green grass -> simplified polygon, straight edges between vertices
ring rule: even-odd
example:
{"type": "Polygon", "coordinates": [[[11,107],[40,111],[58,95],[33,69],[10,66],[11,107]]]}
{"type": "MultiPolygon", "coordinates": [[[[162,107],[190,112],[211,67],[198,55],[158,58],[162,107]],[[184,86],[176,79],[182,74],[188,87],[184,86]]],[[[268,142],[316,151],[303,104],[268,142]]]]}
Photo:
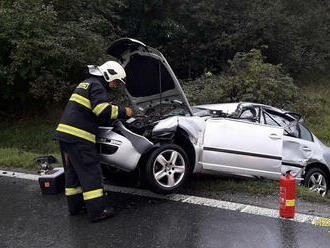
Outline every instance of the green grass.
{"type": "MultiPolygon", "coordinates": [[[[218,176],[202,175],[198,175],[192,178],[194,179],[190,180],[186,183],[185,188],[188,191],[197,191],[212,192],[216,193],[224,191],[235,192],[245,192],[252,195],[258,194],[263,195],[274,195],[279,193],[279,181],[265,180],[244,179],[228,177],[218,176]]],[[[325,197],[321,197],[321,196],[311,191],[304,187],[300,185],[296,187],[296,196],[301,199],[309,201],[313,201],[330,203],[330,193],[325,197]]]]}
{"type": "MultiPolygon", "coordinates": [[[[0,165],[8,167],[24,168],[29,169],[38,170],[39,166],[35,163],[33,161],[34,158],[39,156],[43,156],[45,154],[30,152],[25,151],[15,148],[0,148],[0,165]]],[[[54,153],[52,154],[56,157],[60,159],[60,153],[54,153]]]]}
{"type": "Polygon", "coordinates": [[[8,167],[20,167],[34,169],[38,168],[32,161],[34,157],[46,155],[55,155],[60,161],[60,153],[58,143],[52,139],[58,122],[60,117],[60,111],[50,111],[52,114],[40,116],[29,116],[19,120],[8,120],[0,122],[0,165],[8,167]]]}
{"type": "Polygon", "coordinates": [[[58,116],[53,115],[48,117],[41,117],[30,119],[23,120],[19,120],[16,122],[9,121],[5,121],[0,123],[0,147],[13,148],[17,148],[26,151],[38,152],[43,153],[49,153],[58,151],[58,144],[51,139],[54,134],[58,120],[58,116]]]}
{"type": "Polygon", "coordinates": [[[296,197],[300,198],[304,200],[310,201],[325,202],[330,204],[330,196],[329,192],[325,197],[321,197],[319,194],[315,194],[317,193],[311,191],[307,188],[303,186],[297,186],[296,189],[296,197]]]}
{"type": "Polygon", "coordinates": [[[229,177],[215,176],[203,175],[199,175],[194,178],[198,180],[192,180],[187,183],[187,188],[194,190],[200,189],[200,190],[220,192],[221,191],[245,192],[252,194],[273,194],[278,191],[274,190],[278,188],[278,182],[274,181],[265,181],[246,179],[236,179],[229,177]]]}

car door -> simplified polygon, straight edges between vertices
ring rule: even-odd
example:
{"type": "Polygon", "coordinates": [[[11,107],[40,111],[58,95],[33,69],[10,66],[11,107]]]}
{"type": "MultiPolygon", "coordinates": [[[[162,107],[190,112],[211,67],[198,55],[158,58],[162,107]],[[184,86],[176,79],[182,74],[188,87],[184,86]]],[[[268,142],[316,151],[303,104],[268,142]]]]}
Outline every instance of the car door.
{"type": "Polygon", "coordinates": [[[299,167],[303,167],[304,162],[312,157],[313,157],[313,152],[316,150],[314,141],[311,132],[305,127],[302,124],[298,123],[296,128],[298,133],[298,136],[290,136],[285,133],[283,144],[283,165],[289,165],[293,166],[294,165],[299,168],[299,167]]]}
{"type": "Polygon", "coordinates": [[[285,116],[278,113],[273,112],[269,111],[263,111],[263,116],[262,121],[267,125],[281,126],[284,127],[283,148],[282,163],[282,167],[281,169],[282,173],[286,173],[286,171],[290,170],[292,175],[296,177],[297,180],[302,180],[301,176],[302,170],[306,164],[306,162],[313,157],[313,154],[317,149],[316,145],[313,139],[313,135],[311,133],[305,126],[300,123],[296,123],[293,125],[291,125],[293,120],[289,116],[285,116]]]}
{"type": "Polygon", "coordinates": [[[250,176],[260,176],[270,178],[278,178],[280,174],[282,155],[283,128],[279,127],[263,125],[247,121],[230,119],[218,118],[207,120],[204,138],[202,160],[202,165],[204,170],[217,171],[232,174],[250,176]]]}
{"type": "Polygon", "coordinates": [[[304,126],[300,123],[298,123],[296,128],[298,132],[298,136],[290,136],[286,134],[284,135],[283,144],[283,153],[282,170],[282,174],[289,170],[290,170],[292,175],[296,177],[299,180],[303,180],[302,175],[303,169],[306,165],[314,157],[314,152],[319,150],[313,139],[311,132],[304,126]]]}

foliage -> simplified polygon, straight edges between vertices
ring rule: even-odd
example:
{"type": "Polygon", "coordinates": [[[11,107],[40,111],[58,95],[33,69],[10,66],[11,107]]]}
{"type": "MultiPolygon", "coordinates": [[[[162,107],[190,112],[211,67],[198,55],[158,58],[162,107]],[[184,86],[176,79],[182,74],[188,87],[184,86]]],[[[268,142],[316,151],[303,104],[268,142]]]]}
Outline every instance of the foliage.
{"type": "Polygon", "coordinates": [[[228,60],[232,58],[238,52],[246,52],[254,48],[261,48],[264,44],[269,47],[266,52],[269,61],[275,64],[282,64],[293,73],[298,74],[305,71],[326,70],[329,61],[330,49],[328,45],[330,40],[330,35],[328,31],[330,26],[330,1],[313,0],[309,1],[287,0],[264,1],[258,0],[185,0],[177,1],[173,0],[159,1],[155,0],[149,1],[122,0],[125,4],[118,9],[119,15],[123,17],[117,25],[121,27],[125,34],[137,38],[161,49],[170,59],[170,63],[175,69],[180,78],[194,78],[207,71],[218,73],[224,69],[228,60]]]}
{"type": "Polygon", "coordinates": [[[222,75],[215,75],[208,73],[203,76],[192,81],[186,81],[184,84],[184,90],[192,104],[218,103],[227,102],[238,102],[240,101],[260,103],[291,110],[295,110],[303,114],[310,114],[320,105],[320,101],[313,99],[313,105],[310,100],[294,83],[294,79],[284,72],[282,65],[274,65],[264,62],[265,59],[260,50],[253,49],[246,53],[238,53],[234,56],[233,60],[229,62],[230,66],[222,75]]]}
{"type": "MultiPolygon", "coordinates": [[[[247,52],[254,48],[263,50],[269,64],[282,64],[280,71],[284,69],[294,77],[326,71],[330,63],[330,32],[330,5],[329,1],[312,0],[308,1],[288,0],[263,1],[259,0],[183,0],[179,1],[171,0],[114,0],[110,1],[102,0],[89,1],[85,0],[1,0],[0,5],[0,73],[0,114],[5,116],[7,112],[25,112],[32,108],[37,109],[55,103],[64,103],[75,85],[86,77],[86,64],[102,64],[108,57],[105,53],[106,46],[114,39],[125,36],[139,39],[147,44],[160,49],[166,56],[178,77],[185,80],[193,80],[208,72],[218,75],[229,69],[228,60],[232,60],[237,52],[247,52]],[[265,44],[269,49],[263,49],[265,44]]],[[[248,92],[243,93],[240,89],[238,98],[251,99],[248,92]]],[[[291,85],[290,79],[283,76],[279,81],[291,85]]],[[[203,81],[218,80],[216,75],[203,81]]],[[[293,98],[286,95],[282,99],[289,101],[293,98]]],[[[259,101],[263,101],[262,97],[258,96],[259,101]]],[[[250,71],[250,79],[254,77],[250,71]]]]}
{"type": "MultiPolygon", "coordinates": [[[[302,90],[313,99],[323,99],[324,103],[322,104],[322,108],[312,116],[304,121],[306,124],[312,131],[322,142],[328,146],[330,146],[330,100],[329,102],[330,96],[329,81],[325,81],[327,82],[323,82],[317,84],[315,83],[311,86],[306,87],[302,90]],[[325,83],[328,85],[323,84],[325,83]]],[[[306,105],[313,104],[313,101],[309,101],[306,105]]]]}
{"type": "Polygon", "coordinates": [[[46,4],[41,0],[16,0],[14,1],[2,1],[0,5],[0,28],[1,32],[0,39],[1,48],[0,73],[0,97],[6,104],[2,104],[1,109],[6,105],[6,110],[11,107],[17,107],[13,110],[26,110],[25,105],[29,107],[34,103],[39,107],[44,103],[49,103],[67,98],[69,93],[68,89],[86,76],[84,72],[87,64],[97,63],[104,59],[105,39],[101,34],[92,31],[94,26],[105,29],[106,22],[102,18],[92,17],[86,20],[84,16],[76,20],[61,20],[52,3],[46,4]]]}

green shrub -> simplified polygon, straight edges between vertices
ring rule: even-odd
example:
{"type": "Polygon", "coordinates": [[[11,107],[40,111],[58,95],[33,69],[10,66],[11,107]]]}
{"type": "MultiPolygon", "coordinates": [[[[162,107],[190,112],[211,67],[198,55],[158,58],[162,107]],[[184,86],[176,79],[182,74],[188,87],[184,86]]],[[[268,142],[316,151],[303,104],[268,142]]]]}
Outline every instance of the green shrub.
{"type": "Polygon", "coordinates": [[[203,76],[192,81],[186,81],[183,85],[185,91],[192,105],[211,103],[236,102],[242,101],[260,103],[269,105],[289,110],[293,110],[301,113],[305,116],[312,114],[315,110],[319,108],[324,101],[322,97],[313,98],[313,100],[298,87],[294,83],[293,78],[283,70],[282,65],[273,65],[265,62],[260,50],[254,49],[246,53],[237,53],[231,62],[229,60],[230,68],[220,75],[214,75],[211,73],[207,73],[203,76]]]}
{"type": "MultiPolygon", "coordinates": [[[[74,20],[67,19],[63,20],[56,10],[51,2],[40,0],[16,0],[12,1],[1,1],[0,8],[0,97],[3,103],[0,107],[5,112],[26,112],[32,107],[40,111],[40,107],[53,102],[59,102],[68,98],[72,87],[85,78],[87,70],[86,65],[99,63],[105,59],[105,49],[107,41],[100,33],[95,32],[95,26],[101,28],[108,27],[109,23],[101,17],[96,15],[92,17],[81,16],[74,20]]],[[[114,37],[106,37],[112,39],[114,37]]]]}

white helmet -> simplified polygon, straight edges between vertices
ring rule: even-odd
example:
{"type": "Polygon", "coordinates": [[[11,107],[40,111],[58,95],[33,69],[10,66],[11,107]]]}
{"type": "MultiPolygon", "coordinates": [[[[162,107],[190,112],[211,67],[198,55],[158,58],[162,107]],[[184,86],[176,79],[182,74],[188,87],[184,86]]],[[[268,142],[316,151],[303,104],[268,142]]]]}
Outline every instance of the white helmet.
{"type": "Polygon", "coordinates": [[[99,76],[103,76],[106,81],[109,82],[116,80],[119,80],[125,84],[125,80],[126,74],[124,68],[118,63],[114,61],[107,61],[107,62],[100,66],[90,65],[88,65],[89,73],[93,75],[99,76]]]}

